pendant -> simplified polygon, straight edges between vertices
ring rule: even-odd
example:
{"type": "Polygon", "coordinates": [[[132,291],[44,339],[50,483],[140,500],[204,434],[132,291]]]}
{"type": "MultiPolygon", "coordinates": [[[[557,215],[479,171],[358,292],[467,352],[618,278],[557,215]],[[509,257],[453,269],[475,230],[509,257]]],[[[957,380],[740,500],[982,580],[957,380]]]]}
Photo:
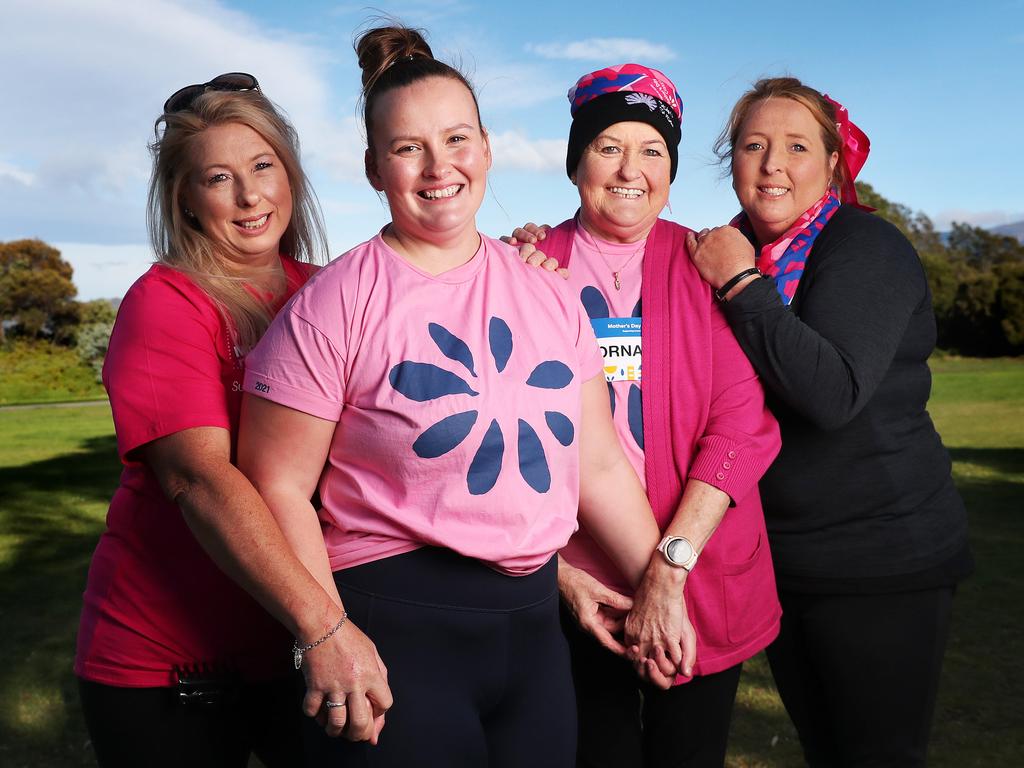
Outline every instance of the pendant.
{"type": "Polygon", "coordinates": [[[621,285],[619,277],[619,272],[615,271],[617,272],[613,272],[614,282],[614,286],[617,291],[621,289],[621,285]]]}
{"type": "Polygon", "coordinates": [[[299,670],[301,667],[303,656],[303,651],[298,648],[294,648],[294,666],[296,670],[299,670]]]}

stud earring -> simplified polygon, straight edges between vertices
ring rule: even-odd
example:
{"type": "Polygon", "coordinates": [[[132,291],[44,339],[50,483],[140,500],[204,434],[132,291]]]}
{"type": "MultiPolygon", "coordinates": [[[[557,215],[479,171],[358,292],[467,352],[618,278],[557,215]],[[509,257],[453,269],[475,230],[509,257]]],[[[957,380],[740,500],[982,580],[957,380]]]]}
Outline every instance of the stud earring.
{"type": "Polygon", "coordinates": [[[184,214],[189,218],[194,220],[196,217],[194,213],[190,208],[186,207],[184,207],[184,214]]]}

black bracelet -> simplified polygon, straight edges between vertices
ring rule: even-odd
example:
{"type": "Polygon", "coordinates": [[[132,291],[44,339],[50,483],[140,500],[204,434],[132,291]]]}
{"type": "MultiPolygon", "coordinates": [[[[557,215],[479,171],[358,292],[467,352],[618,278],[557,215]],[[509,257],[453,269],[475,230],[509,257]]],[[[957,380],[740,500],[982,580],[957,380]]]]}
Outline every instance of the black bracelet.
{"type": "Polygon", "coordinates": [[[736,286],[741,281],[747,277],[753,275],[763,276],[758,267],[752,267],[738,273],[718,289],[714,291],[715,298],[722,303],[727,303],[726,297],[730,290],[736,286]]]}

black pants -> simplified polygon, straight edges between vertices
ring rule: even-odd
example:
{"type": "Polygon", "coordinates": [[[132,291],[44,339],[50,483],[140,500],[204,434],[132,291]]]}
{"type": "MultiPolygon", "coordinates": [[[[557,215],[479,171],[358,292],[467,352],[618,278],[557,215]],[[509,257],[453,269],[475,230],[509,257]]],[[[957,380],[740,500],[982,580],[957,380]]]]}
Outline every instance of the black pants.
{"type": "Polygon", "coordinates": [[[816,595],[780,591],[783,614],[780,636],[766,651],[781,698],[798,732],[807,762],[812,768],[895,767],[910,768],[925,766],[928,740],[950,620],[953,587],[913,592],[871,595],[816,595]]]}
{"type": "Polygon", "coordinates": [[[314,721],[306,723],[308,766],[370,766],[470,768],[569,768],[574,760],[576,731],[575,709],[567,648],[559,626],[555,559],[530,576],[510,577],[445,549],[425,548],[334,573],[350,619],[371,638],[388,669],[388,681],[395,700],[377,746],[328,738],[314,721]]]}
{"type": "Polygon", "coordinates": [[[579,720],[579,748],[577,764],[581,768],[666,768],[673,766],[692,768],[720,768],[724,765],[731,714],[741,672],[741,664],[718,673],[699,677],[665,691],[641,682],[630,663],[606,650],[580,628],[563,608],[563,625],[570,646],[579,720]]]}
{"type": "Polygon", "coordinates": [[[99,766],[103,768],[181,768],[247,768],[250,753],[256,754],[267,768],[290,768],[296,764],[301,752],[301,727],[304,717],[295,701],[293,681],[265,684],[243,684],[229,696],[214,704],[182,704],[175,688],[129,688],[110,686],[79,679],[79,692],[86,723],[99,766]]]}

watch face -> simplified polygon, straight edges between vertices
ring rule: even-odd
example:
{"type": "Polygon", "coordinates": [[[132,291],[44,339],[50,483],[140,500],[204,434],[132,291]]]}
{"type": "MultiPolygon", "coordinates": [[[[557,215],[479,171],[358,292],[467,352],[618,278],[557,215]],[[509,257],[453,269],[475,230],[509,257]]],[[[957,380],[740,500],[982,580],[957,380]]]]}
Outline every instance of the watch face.
{"type": "Polygon", "coordinates": [[[688,562],[691,558],[693,554],[693,549],[689,542],[684,539],[675,539],[666,546],[666,554],[672,562],[680,564],[688,562]]]}

